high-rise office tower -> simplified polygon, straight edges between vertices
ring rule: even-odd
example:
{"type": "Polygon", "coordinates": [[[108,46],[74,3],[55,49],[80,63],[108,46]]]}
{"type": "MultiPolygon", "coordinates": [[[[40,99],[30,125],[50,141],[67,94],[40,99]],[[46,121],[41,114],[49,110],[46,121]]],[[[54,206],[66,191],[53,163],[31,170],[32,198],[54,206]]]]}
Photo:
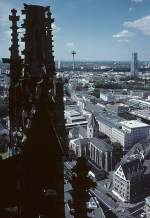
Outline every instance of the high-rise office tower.
{"type": "Polygon", "coordinates": [[[61,67],[61,61],[58,61],[58,66],[57,66],[59,70],[61,67]]]}
{"type": "Polygon", "coordinates": [[[136,76],[138,76],[138,53],[132,53],[132,57],[131,68],[131,75],[136,76]]]}

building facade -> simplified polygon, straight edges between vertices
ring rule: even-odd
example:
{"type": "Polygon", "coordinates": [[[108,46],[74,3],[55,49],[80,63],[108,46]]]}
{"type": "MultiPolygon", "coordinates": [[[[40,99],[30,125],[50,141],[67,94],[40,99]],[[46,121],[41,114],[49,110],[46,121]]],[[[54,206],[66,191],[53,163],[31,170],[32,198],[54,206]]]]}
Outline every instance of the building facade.
{"type": "Polygon", "coordinates": [[[150,218],[150,196],[146,198],[145,199],[145,206],[146,218],[150,218]]]}
{"type": "Polygon", "coordinates": [[[107,172],[111,171],[113,168],[113,157],[112,153],[113,149],[112,145],[108,144],[102,140],[95,138],[91,138],[90,141],[89,149],[90,159],[96,163],[100,168],[105,170],[107,172]]]}
{"type": "Polygon", "coordinates": [[[118,198],[124,202],[126,201],[130,201],[130,180],[127,180],[123,171],[122,167],[120,165],[119,167],[113,175],[113,191],[112,189],[113,194],[115,194],[118,198]]]}
{"type": "Polygon", "coordinates": [[[87,138],[80,138],[76,139],[70,140],[69,145],[69,150],[73,151],[75,155],[75,156],[80,157],[83,155],[88,156],[89,156],[89,152],[88,154],[89,148],[89,139],[87,138]]]}
{"type": "Polygon", "coordinates": [[[124,151],[127,151],[135,144],[140,140],[148,137],[150,132],[150,125],[144,123],[136,120],[124,121],[120,121],[122,122],[118,123],[118,126],[109,121],[108,122],[106,117],[106,119],[101,117],[101,119],[99,116],[98,120],[99,128],[99,132],[101,132],[109,137],[112,142],[117,142],[121,144],[123,148],[124,151]]]}
{"type": "Polygon", "coordinates": [[[121,164],[114,173],[113,176],[113,189],[112,191],[114,195],[118,197],[121,201],[126,202],[130,202],[139,196],[142,191],[142,176],[144,173],[143,163],[144,161],[140,155],[139,156],[133,155],[125,161],[121,163],[121,164]]]}
{"type": "Polygon", "coordinates": [[[126,135],[126,141],[127,139],[126,146],[128,150],[132,145],[134,145],[135,144],[142,139],[147,138],[149,136],[150,130],[150,125],[149,125],[137,120],[129,120],[131,121],[126,121],[120,122],[122,126],[122,130],[126,135]]]}

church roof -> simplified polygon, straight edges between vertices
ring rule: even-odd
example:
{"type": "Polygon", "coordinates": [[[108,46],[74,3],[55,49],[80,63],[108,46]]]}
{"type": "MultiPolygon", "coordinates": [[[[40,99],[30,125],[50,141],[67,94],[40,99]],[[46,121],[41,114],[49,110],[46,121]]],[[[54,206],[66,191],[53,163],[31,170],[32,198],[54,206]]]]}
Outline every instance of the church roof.
{"type": "Polygon", "coordinates": [[[80,134],[83,138],[87,138],[87,131],[84,127],[80,126],[75,126],[77,127],[74,127],[69,131],[72,135],[73,138],[78,138],[80,134]]]}
{"type": "Polygon", "coordinates": [[[76,139],[72,142],[74,142],[74,144],[78,145],[83,146],[89,143],[89,139],[87,138],[81,138],[83,139],[79,138],[77,139],[76,139]]]}
{"type": "Polygon", "coordinates": [[[112,145],[105,142],[105,141],[98,138],[90,138],[90,142],[94,145],[100,150],[103,152],[112,152],[113,148],[113,146],[112,145]]]}

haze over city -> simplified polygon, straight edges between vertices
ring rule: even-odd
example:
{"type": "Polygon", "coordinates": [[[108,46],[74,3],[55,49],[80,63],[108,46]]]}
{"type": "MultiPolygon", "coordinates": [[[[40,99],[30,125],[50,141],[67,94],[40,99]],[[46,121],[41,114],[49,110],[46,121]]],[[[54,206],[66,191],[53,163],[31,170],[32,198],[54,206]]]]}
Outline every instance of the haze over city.
{"type": "MultiPolygon", "coordinates": [[[[131,60],[131,52],[139,52],[139,60],[149,60],[150,54],[150,8],[150,0],[71,0],[50,0],[52,1],[44,0],[45,1],[37,0],[36,1],[30,0],[25,3],[36,4],[51,5],[51,9],[54,17],[55,17],[55,23],[53,26],[54,30],[55,52],[55,60],[72,60],[71,51],[73,50],[77,50],[76,60],[131,60]]],[[[1,30],[0,45],[1,55],[5,56],[9,56],[10,37],[9,22],[8,15],[14,6],[19,9],[24,1],[20,0],[0,0],[0,32],[1,30]]]]}

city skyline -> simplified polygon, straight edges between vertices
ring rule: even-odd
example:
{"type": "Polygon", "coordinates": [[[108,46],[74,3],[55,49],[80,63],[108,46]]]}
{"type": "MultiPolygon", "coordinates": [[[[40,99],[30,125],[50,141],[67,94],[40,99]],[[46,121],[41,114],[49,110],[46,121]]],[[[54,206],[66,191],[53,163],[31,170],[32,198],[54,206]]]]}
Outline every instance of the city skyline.
{"type": "MultiPolygon", "coordinates": [[[[72,60],[71,50],[77,51],[76,60],[89,60],[93,61],[95,60],[99,61],[104,60],[131,60],[132,52],[138,52],[139,56],[139,60],[150,60],[149,44],[150,42],[150,0],[126,0],[122,1],[118,0],[77,0],[76,1],[70,0],[65,0],[61,1],[55,0],[48,1],[48,0],[43,1],[39,0],[32,0],[24,2],[28,4],[44,4],[45,6],[50,5],[52,10],[53,16],[55,19],[55,23],[53,27],[54,31],[54,52],[55,60],[72,60]]],[[[20,0],[19,1],[15,0],[2,0],[0,3],[0,29],[1,33],[0,42],[1,57],[9,56],[8,49],[10,45],[10,28],[9,30],[10,23],[8,17],[12,8],[20,9],[24,1],[20,0]]],[[[21,51],[23,47],[21,44],[21,51]]]]}

